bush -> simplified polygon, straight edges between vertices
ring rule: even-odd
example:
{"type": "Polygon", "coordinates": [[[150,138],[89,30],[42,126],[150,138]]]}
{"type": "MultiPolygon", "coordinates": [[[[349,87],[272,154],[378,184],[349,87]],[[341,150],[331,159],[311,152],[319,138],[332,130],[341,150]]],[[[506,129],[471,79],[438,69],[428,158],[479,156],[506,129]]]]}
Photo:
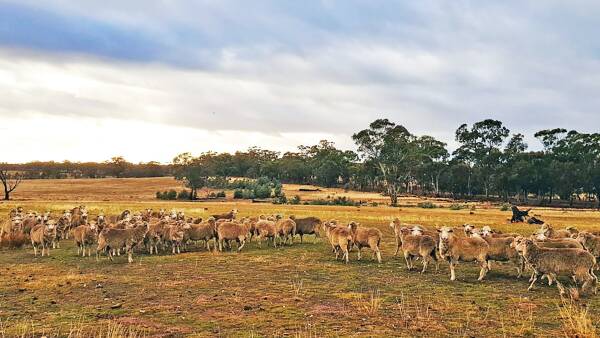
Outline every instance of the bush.
{"type": "Polygon", "coordinates": [[[511,205],[507,203],[505,203],[501,205],[500,210],[501,211],[507,211],[511,210],[511,205]]]}
{"type": "Polygon", "coordinates": [[[431,202],[421,202],[417,204],[418,207],[426,209],[432,209],[437,207],[436,205],[431,202]]]}
{"type": "Polygon", "coordinates": [[[301,200],[300,196],[299,195],[295,195],[292,199],[290,199],[289,203],[295,205],[296,205],[300,204],[301,200]]]}
{"type": "Polygon", "coordinates": [[[233,198],[236,199],[243,199],[244,197],[243,190],[239,189],[235,189],[234,191],[233,198]]]}
{"type": "Polygon", "coordinates": [[[375,207],[377,207],[379,205],[378,202],[374,201],[370,203],[370,206],[375,207]]]}
{"type": "MultiPolygon", "coordinates": [[[[177,191],[173,190],[171,190],[162,192],[158,191],[156,194],[156,198],[158,199],[165,200],[173,200],[177,199],[178,194],[177,191]]],[[[188,193],[188,197],[189,199],[189,195],[188,193]]]]}
{"type": "Polygon", "coordinates": [[[225,191],[220,191],[216,193],[216,197],[219,198],[226,198],[226,194],[225,191]]]}
{"type": "Polygon", "coordinates": [[[178,193],[176,198],[179,200],[189,200],[190,198],[190,192],[184,189],[178,193]]]}
{"type": "Polygon", "coordinates": [[[465,207],[463,205],[456,203],[452,204],[451,204],[449,208],[451,210],[461,210],[465,207]]]}
{"type": "Polygon", "coordinates": [[[254,194],[255,198],[270,198],[271,196],[271,187],[268,185],[257,185],[254,189],[254,194]]]}
{"type": "Polygon", "coordinates": [[[286,195],[283,193],[280,194],[280,195],[276,197],[273,201],[273,204],[286,204],[288,201],[286,195]]]}
{"type": "Polygon", "coordinates": [[[335,197],[337,198],[324,200],[325,199],[319,199],[313,200],[304,204],[317,205],[326,205],[347,206],[357,206],[361,204],[346,197],[335,197]]]}
{"type": "Polygon", "coordinates": [[[170,190],[164,194],[162,195],[165,196],[166,194],[166,199],[169,200],[175,200],[177,197],[177,191],[172,189],[170,190]]]}

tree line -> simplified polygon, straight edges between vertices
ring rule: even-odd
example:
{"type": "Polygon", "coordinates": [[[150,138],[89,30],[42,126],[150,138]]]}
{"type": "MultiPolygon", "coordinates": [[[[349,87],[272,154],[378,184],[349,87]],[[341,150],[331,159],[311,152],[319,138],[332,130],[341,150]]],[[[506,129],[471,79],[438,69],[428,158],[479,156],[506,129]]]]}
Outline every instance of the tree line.
{"type": "Polygon", "coordinates": [[[530,198],[543,205],[556,204],[556,199],[571,206],[576,203],[600,206],[600,133],[587,134],[560,128],[538,131],[534,136],[544,145],[542,150],[530,152],[522,134],[512,132],[500,121],[488,119],[470,125],[462,124],[454,133],[459,147],[450,153],[447,144],[428,135],[415,135],[403,126],[384,119],[376,119],[367,128],[352,135],[357,151],[340,150],[331,142],[324,140],[313,146],[301,146],[295,151],[282,153],[255,147],[232,154],[209,152],[194,156],[189,153],[180,154],[168,165],[153,162],[133,164],[118,156],[102,163],[48,162],[36,162],[24,164],[2,165],[0,169],[11,171],[28,178],[101,177],[144,177],[173,176],[183,181],[190,190],[190,199],[197,199],[199,189],[236,177],[255,179],[264,178],[285,183],[310,184],[327,187],[341,187],[352,190],[381,192],[388,196],[392,205],[397,205],[399,196],[403,193],[465,199],[495,199],[528,203],[530,198]]]}

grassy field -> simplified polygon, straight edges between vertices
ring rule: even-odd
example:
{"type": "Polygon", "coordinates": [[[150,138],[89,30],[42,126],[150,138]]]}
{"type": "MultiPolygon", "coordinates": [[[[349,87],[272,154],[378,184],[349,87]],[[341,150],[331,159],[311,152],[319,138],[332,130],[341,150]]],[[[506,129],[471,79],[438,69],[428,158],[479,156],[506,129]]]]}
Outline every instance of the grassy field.
{"type": "MultiPolygon", "coordinates": [[[[393,257],[394,241],[388,223],[392,217],[399,217],[405,222],[432,226],[472,224],[528,234],[536,229],[531,225],[510,225],[507,221],[511,214],[489,205],[478,205],[473,212],[466,210],[377,207],[283,206],[243,202],[199,203],[161,203],[151,199],[154,192],[169,184],[167,179],[115,181],[104,193],[83,181],[48,182],[44,181],[28,181],[14,197],[22,200],[0,204],[0,219],[15,205],[22,205],[27,209],[60,211],[85,201],[91,213],[115,213],[124,209],[140,210],[147,207],[183,210],[190,216],[204,216],[237,208],[242,216],[275,213],[359,222],[364,226],[378,227],[384,233],[382,265],[373,262],[369,253],[358,263],[355,250],[348,265],[335,261],[328,245],[323,240],[309,236],[307,241],[282,248],[260,248],[253,242],[238,254],[233,252],[215,253],[193,247],[191,251],[174,256],[166,253],[156,256],[135,254],[135,263],[127,264],[126,257],[120,256],[112,263],[103,256],[99,263],[93,258],[78,258],[73,243],[65,242],[48,257],[34,257],[31,248],[0,251],[0,332],[5,336],[90,336],[91,332],[103,331],[103,336],[153,336],[244,337],[410,336],[434,337],[439,336],[572,336],[577,332],[595,336],[600,312],[600,296],[586,299],[573,306],[562,302],[555,287],[540,284],[534,292],[527,292],[527,277],[517,281],[514,268],[497,263],[484,282],[477,282],[478,269],[474,264],[464,263],[457,268],[457,282],[449,282],[448,264],[442,263],[438,272],[432,269],[424,275],[407,271],[403,259],[393,257]]],[[[600,213],[591,211],[536,209],[535,213],[557,227],[571,225],[583,229],[600,229],[600,213]]]]}

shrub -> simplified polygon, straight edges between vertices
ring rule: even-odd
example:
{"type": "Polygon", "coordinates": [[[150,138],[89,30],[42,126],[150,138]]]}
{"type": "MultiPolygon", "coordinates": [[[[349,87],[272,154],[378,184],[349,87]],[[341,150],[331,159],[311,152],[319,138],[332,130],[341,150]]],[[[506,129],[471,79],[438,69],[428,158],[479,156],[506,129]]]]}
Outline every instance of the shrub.
{"type": "Polygon", "coordinates": [[[243,199],[244,197],[243,190],[239,189],[235,189],[234,191],[233,198],[236,199],[243,199]]]}
{"type": "Polygon", "coordinates": [[[163,198],[163,193],[159,191],[157,191],[156,194],[156,198],[162,200],[163,198]]]}
{"type": "Polygon", "coordinates": [[[226,196],[226,195],[225,191],[220,191],[216,193],[216,197],[219,198],[225,198],[226,196]]]}
{"type": "Polygon", "coordinates": [[[319,199],[313,200],[304,204],[317,205],[326,205],[347,206],[357,206],[360,204],[346,197],[335,197],[337,198],[324,200],[325,199],[319,199]]]}
{"type": "Polygon", "coordinates": [[[370,206],[375,207],[377,207],[379,205],[378,202],[374,201],[370,203],[370,206]]]}
{"type": "Polygon", "coordinates": [[[190,198],[190,192],[184,189],[185,190],[182,190],[178,193],[176,198],[179,200],[189,200],[190,198]]]}
{"type": "Polygon", "coordinates": [[[255,198],[267,198],[271,197],[271,187],[268,185],[257,185],[254,189],[254,194],[255,198]]]}
{"type": "Polygon", "coordinates": [[[460,204],[456,203],[452,204],[451,204],[449,208],[451,210],[462,210],[464,206],[460,204]]]}
{"type": "Polygon", "coordinates": [[[511,209],[511,205],[507,203],[505,203],[500,206],[500,211],[509,211],[511,209]]]}
{"type": "Polygon", "coordinates": [[[432,209],[437,207],[436,205],[431,202],[427,201],[428,202],[421,202],[417,204],[418,207],[426,209],[432,209]]]}
{"type": "Polygon", "coordinates": [[[295,195],[292,199],[289,200],[290,204],[296,205],[300,204],[301,200],[300,196],[299,195],[295,195]]]}
{"type": "Polygon", "coordinates": [[[286,204],[288,201],[286,195],[283,193],[280,194],[280,195],[276,197],[273,201],[273,204],[286,204]]]}
{"type": "Polygon", "coordinates": [[[170,200],[175,200],[177,197],[177,191],[172,189],[165,193],[163,193],[163,196],[167,195],[165,199],[170,200]]]}

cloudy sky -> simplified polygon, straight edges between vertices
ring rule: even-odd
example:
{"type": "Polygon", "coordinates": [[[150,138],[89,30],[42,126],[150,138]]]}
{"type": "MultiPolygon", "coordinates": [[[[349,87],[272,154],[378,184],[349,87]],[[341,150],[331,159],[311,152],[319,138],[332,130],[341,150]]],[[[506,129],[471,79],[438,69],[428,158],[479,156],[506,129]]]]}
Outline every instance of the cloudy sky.
{"type": "Polygon", "coordinates": [[[283,151],[328,138],[342,148],[354,148],[350,136],[376,118],[386,117],[416,133],[433,135],[454,147],[453,132],[461,123],[472,123],[485,118],[501,119],[512,131],[527,134],[531,148],[540,147],[531,136],[536,130],[557,127],[597,132],[600,127],[600,3],[596,1],[388,1],[368,0],[312,1],[280,0],[233,1],[59,0],[42,2],[37,0],[0,1],[0,135],[5,145],[0,153],[0,161],[19,162],[34,160],[104,160],[119,154],[134,162],[156,160],[167,162],[180,152],[225,151],[244,150],[253,145],[283,151]]]}

